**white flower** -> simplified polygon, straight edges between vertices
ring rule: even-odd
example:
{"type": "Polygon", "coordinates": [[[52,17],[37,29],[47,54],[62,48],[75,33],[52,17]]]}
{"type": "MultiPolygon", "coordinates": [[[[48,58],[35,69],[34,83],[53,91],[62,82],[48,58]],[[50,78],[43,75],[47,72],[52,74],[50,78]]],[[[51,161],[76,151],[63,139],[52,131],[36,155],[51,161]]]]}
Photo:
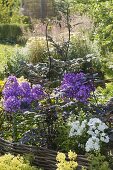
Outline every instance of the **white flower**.
{"type": "Polygon", "coordinates": [[[88,152],[93,149],[93,142],[92,138],[89,138],[87,142],[86,143],[85,149],[87,153],[88,152]]]}
{"type": "Polygon", "coordinates": [[[97,118],[91,118],[88,123],[89,126],[95,126],[97,124],[101,123],[101,120],[97,118]]]}
{"type": "Polygon", "coordinates": [[[100,139],[103,143],[105,139],[105,138],[101,136],[100,139]]]}
{"type": "Polygon", "coordinates": [[[99,131],[103,131],[109,127],[104,123],[100,123],[102,124],[99,124],[98,129],[99,131]]]}
{"type": "Polygon", "coordinates": [[[104,142],[107,143],[109,142],[109,137],[107,136],[105,136],[105,138],[104,142]]]}
{"type": "Polygon", "coordinates": [[[72,137],[74,133],[72,130],[70,130],[69,135],[69,137],[72,137]]]}
{"type": "Polygon", "coordinates": [[[99,140],[96,136],[92,136],[94,137],[89,138],[87,142],[86,143],[86,147],[85,145],[86,152],[92,151],[96,150],[96,151],[100,149],[99,140]]]}
{"type": "Polygon", "coordinates": [[[103,137],[107,135],[103,132],[104,133],[101,133],[102,138],[103,137]]]}
{"type": "Polygon", "coordinates": [[[94,134],[95,133],[97,136],[99,134],[99,130],[95,130],[94,134]]]}
{"type": "Polygon", "coordinates": [[[81,136],[83,131],[84,130],[80,127],[77,131],[76,135],[77,133],[77,136],[81,136]]]}
{"type": "Polygon", "coordinates": [[[87,120],[82,121],[81,125],[80,123],[81,122],[77,120],[77,121],[71,123],[71,127],[69,135],[70,137],[73,136],[81,136],[82,135],[84,131],[86,126],[87,120]]]}
{"type": "MultiPolygon", "coordinates": [[[[70,137],[73,136],[81,136],[85,134],[88,140],[86,141],[85,148],[86,152],[95,151],[96,151],[100,150],[100,146],[101,142],[109,143],[107,142],[109,142],[109,138],[104,131],[109,127],[99,119],[97,118],[91,118],[88,123],[87,120],[85,120],[80,123],[81,122],[77,120],[77,121],[71,123],[71,127],[69,135],[70,137]],[[89,139],[88,137],[89,135],[89,139]]],[[[78,142],[80,142],[79,140],[78,142]]]]}
{"type": "Polygon", "coordinates": [[[95,142],[94,145],[94,150],[98,151],[100,148],[100,146],[98,142],[95,142]]]}
{"type": "Polygon", "coordinates": [[[99,142],[99,140],[96,136],[92,136],[92,140],[95,141],[99,142]]]}
{"type": "Polygon", "coordinates": [[[92,136],[96,134],[91,130],[88,130],[87,133],[92,136]]]}
{"type": "Polygon", "coordinates": [[[106,134],[106,136],[101,136],[100,139],[102,142],[108,143],[109,142],[109,138],[106,134]]]}
{"type": "Polygon", "coordinates": [[[80,122],[78,121],[73,122],[71,124],[72,128],[76,129],[77,130],[80,125],[80,122]]]}
{"type": "Polygon", "coordinates": [[[86,127],[87,121],[88,120],[83,120],[85,121],[82,121],[81,125],[81,129],[82,127],[83,129],[86,127]]]}

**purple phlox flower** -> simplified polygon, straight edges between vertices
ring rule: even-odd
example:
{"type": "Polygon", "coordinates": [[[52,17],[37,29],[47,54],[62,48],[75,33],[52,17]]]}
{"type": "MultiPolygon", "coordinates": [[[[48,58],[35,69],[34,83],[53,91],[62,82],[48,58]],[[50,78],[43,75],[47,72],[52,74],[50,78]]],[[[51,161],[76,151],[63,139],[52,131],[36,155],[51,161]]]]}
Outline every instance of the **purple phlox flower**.
{"type": "Polygon", "coordinates": [[[41,85],[39,84],[33,86],[31,91],[33,100],[38,100],[42,99],[45,95],[45,94],[41,85]]]}
{"type": "Polygon", "coordinates": [[[3,95],[5,100],[6,100],[11,96],[15,96],[15,94],[17,90],[18,89],[11,88],[7,88],[5,87],[2,92],[3,95]]]}
{"type": "Polygon", "coordinates": [[[14,76],[9,76],[6,83],[2,93],[3,95],[4,102],[3,103],[4,109],[9,112],[15,112],[19,110],[31,109],[33,107],[34,109],[34,107],[38,108],[39,106],[37,99],[38,100],[42,99],[45,95],[45,94],[41,85],[38,84],[33,86],[32,89],[29,82],[26,82],[18,83],[17,78],[14,76]]]}
{"type": "Polygon", "coordinates": [[[20,83],[20,88],[21,90],[19,91],[22,91],[22,95],[21,93],[22,97],[29,97],[30,99],[31,95],[31,88],[29,83],[27,82],[24,82],[20,83]]]}
{"type": "Polygon", "coordinates": [[[2,92],[2,93],[6,101],[8,98],[8,97],[13,96],[15,96],[17,91],[19,90],[17,90],[19,85],[15,76],[9,76],[2,92]]]}
{"type": "Polygon", "coordinates": [[[64,97],[74,98],[73,97],[74,95],[73,86],[69,84],[63,84],[61,87],[61,92],[62,92],[64,97]]]}
{"type": "Polygon", "coordinates": [[[18,99],[22,99],[20,98],[24,97],[24,93],[23,90],[19,85],[17,89],[16,90],[15,95],[18,99]]]}
{"type": "Polygon", "coordinates": [[[60,89],[63,92],[64,96],[65,97],[70,98],[74,98],[79,101],[82,102],[86,102],[89,97],[90,97],[91,91],[95,90],[94,89],[94,88],[93,84],[91,80],[87,81],[86,81],[87,79],[85,74],[81,72],[79,73],[69,73],[65,74],[63,80],[61,84],[60,89]]]}
{"type": "Polygon", "coordinates": [[[32,99],[31,91],[31,87],[29,83],[30,82],[24,82],[20,83],[20,91],[23,93],[19,94],[22,96],[20,97],[21,103],[21,108],[22,110],[27,109],[29,109],[31,105],[32,99]]]}
{"type": "Polygon", "coordinates": [[[83,82],[84,80],[85,82],[85,74],[81,72],[79,73],[68,73],[64,74],[64,76],[62,84],[66,84],[64,83],[69,84],[67,83],[72,84],[79,83],[79,84],[83,82]]]}
{"type": "Polygon", "coordinates": [[[19,99],[14,96],[10,96],[7,100],[4,101],[4,109],[8,112],[15,112],[19,110],[20,108],[21,103],[20,100],[17,100],[19,99]]]}
{"type": "Polygon", "coordinates": [[[90,91],[91,93],[90,88],[87,87],[89,86],[82,85],[79,90],[76,94],[76,99],[79,101],[85,103],[83,102],[87,102],[87,100],[90,96],[90,91]]]}
{"type": "Polygon", "coordinates": [[[11,88],[15,87],[14,88],[19,85],[19,84],[16,77],[14,76],[9,76],[5,85],[6,88],[10,88],[13,87],[11,88]]]}

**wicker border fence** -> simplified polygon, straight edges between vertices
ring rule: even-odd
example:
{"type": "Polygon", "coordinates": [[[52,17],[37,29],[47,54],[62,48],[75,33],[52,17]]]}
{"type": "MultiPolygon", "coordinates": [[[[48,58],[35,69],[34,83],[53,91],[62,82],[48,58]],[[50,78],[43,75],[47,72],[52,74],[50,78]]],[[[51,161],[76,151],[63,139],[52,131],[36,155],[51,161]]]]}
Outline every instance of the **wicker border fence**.
{"type": "MultiPolygon", "coordinates": [[[[37,166],[39,166],[43,168],[45,169],[43,170],[56,170],[56,159],[57,151],[50,150],[46,148],[43,147],[31,146],[23,144],[16,143],[12,143],[1,138],[0,139],[0,152],[1,154],[10,153],[15,155],[19,154],[22,155],[29,154],[33,155],[34,159],[33,157],[33,164],[37,166]]],[[[78,168],[78,170],[80,170],[82,166],[86,167],[88,170],[89,163],[87,159],[84,155],[78,155],[77,157],[77,161],[79,165],[78,168]]]]}

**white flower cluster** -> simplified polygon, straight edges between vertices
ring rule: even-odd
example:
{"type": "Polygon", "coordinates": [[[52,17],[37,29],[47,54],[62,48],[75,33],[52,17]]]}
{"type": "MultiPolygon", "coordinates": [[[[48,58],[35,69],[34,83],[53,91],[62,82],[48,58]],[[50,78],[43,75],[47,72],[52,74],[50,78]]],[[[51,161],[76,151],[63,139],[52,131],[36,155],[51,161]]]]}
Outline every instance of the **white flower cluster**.
{"type": "Polygon", "coordinates": [[[81,136],[86,129],[87,121],[87,120],[82,121],[82,123],[79,123],[81,122],[77,120],[77,121],[71,123],[71,127],[69,135],[70,137],[75,136],[81,136]]]}
{"type": "Polygon", "coordinates": [[[92,151],[96,150],[96,151],[100,149],[100,146],[102,142],[107,143],[109,142],[109,138],[107,134],[106,136],[105,129],[108,129],[108,126],[99,119],[97,118],[91,118],[89,121],[85,120],[80,123],[81,122],[77,120],[77,121],[71,123],[71,127],[69,135],[70,137],[77,136],[83,136],[83,132],[86,136],[88,136],[87,142],[86,142],[85,146],[86,152],[92,151]]]}

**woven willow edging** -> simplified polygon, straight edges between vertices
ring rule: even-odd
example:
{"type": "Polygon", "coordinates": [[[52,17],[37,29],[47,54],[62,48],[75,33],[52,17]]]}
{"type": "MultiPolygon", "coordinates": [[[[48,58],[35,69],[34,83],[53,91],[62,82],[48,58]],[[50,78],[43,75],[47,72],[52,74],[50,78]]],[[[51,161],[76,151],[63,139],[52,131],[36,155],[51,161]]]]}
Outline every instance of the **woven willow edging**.
{"type": "MultiPolygon", "coordinates": [[[[52,150],[50,150],[46,148],[34,146],[31,146],[23,144],[16,143],[12,143],[1,138],[0,139],[0,152],[1,154],[10,153],[15,155],[20,154],[20,155],[29,154],[33,154],[34,156],[33,164],[44,168],[46,170],[56,170],[56,158],[57,152],[52,150]]],[[[79,165],[78,168],[79,169],[81,169],[82,166],[88,167],[89,165],[89,163],[87,159],[84,155],[78,155],[77,157],[77,161],[79,165]]]]}

